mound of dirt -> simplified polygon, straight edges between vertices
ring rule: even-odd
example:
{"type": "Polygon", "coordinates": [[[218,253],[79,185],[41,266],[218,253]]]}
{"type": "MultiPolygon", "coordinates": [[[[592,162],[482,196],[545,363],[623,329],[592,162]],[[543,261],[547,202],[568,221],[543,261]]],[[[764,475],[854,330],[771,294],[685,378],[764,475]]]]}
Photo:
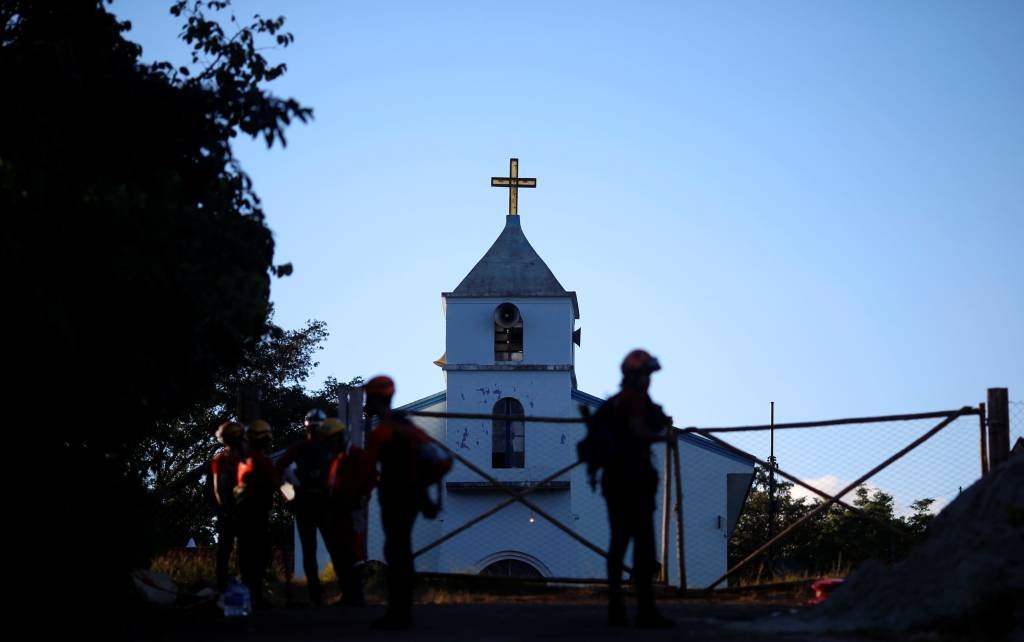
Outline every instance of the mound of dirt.
{"type": "Polygon", "coordinates": [[[925,540],[902,561],[889,568],[877,562],[864,563],[824,604],[785,621],[776,621],[761,627],[789,631],[887,631],[936,630],[977,634],[1011,635],[1013,639],[1024,638],[1024,456],[1015,456],[972,485],[935,518],[925,540]]]}

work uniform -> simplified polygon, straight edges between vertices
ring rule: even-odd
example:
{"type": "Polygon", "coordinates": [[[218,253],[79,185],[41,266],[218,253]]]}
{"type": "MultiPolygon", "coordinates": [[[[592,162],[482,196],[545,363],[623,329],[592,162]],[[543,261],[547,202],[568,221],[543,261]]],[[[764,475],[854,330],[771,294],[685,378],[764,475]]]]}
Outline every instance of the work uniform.
{"type": "Polygon", "coordinates": [[[237,483],[239,466],[242,460],[237,448],[228,446],[222,449],[214,456],[210,463],[210,497],[216,518],[217,543],[216,556],[216,579],[218,591],[224,592],[228,585],[230,559],[237,534],[237,518],[235,514],[234,489],[237,483]]]}
{"type": "Polygon", "coordinates": [[[279,473],[272,460],[261,450],[254,450],[238,468],[238,485],[236,489],[239,545],[238,549],[239,565],[243,582],[249,589],[255,605],[262,606],[265,602],[262,590],[263,578],[270,560],[271,542],[269,519],[274,497],[281,484],[279,473]]]}
{"type": "Polygon", "coordinates": [[[317,532],[319,531],[329,549],[331,544],[327,528],[328,506],[327,484],[329,472],[334,453],[330,443],[319,437],[314,436],[291,447],[282,455],[277,464],[279,471],[295,462],[295,475],[299,482],[295,490],[295,497],[289,506],[294,514],[303,557],[303,568],[306,578],[311,602],[315,604],[322,602],[322,588],[319,577],[319,564],[317,558],[317,532]]]}
{"type": "Polygon", "coordinates": [[[607,504],[611,535],[607,565],[610,605],[613,612],[623,609],[621,587],[624,554],[632,538],[634,544],[632,577],[638,595],[638,619],[656,616],[652,584],[655,559],[653,520],[658,482],[658,476],[651,457],[650,441],[637,434],[638,425],[651,434],[663,432],[668,420],[661,408],[642,390],[625,387],[621,392],[605,401],[594,416],[594,421],[606,429],[611,439],[611,446],[601,480],[602,493],[607,504]]]}
{"type": "Polygon", "coordinates": [[[360,563],[366,560],[365,543],[366,511],[367,498],[372,490],[374,479],[374,471],[366,453],[363,449],[350,445],[338,453],[331,464],[328,480],[329,507],[327,521],[327,530],[332,541],[331,551],[332,559],[343,595],[341,604],[360,605],[364,603],[360,563]]]}
{"type": "Polygon", "coordinates": [[[426,490],[416,481],[416,454],[419,447],[430,442],[430,437],[399,413],[389,413],[384,415],[370,434],[366,456],[371,467],[380,464],[378,491],[385,542],[384,553],[388,568],[388,617],[407,620],[411,614],[414,567],[412,552],[411,534],[415,519],[426,499],[426,490]]]}

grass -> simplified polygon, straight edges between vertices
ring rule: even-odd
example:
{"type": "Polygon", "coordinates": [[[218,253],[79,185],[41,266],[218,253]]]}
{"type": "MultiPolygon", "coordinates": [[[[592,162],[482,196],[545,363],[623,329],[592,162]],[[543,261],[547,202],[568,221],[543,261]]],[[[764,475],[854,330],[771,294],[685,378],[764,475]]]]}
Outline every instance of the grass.
{"type": "Polygon", "coordinates": [[[853,568],[840,560],[835,563],[825,572],[800,571],[771,575],[763,563],[759,566],[754,576],[746,575],[741,578],[730,586],[738,588],[754,587],[773,584],[807,581],[811,581],[827,577],[836,578],[846,578],[853,568]]]}
{"type": "MultiPolygon", "coordinates": [[[[415,602],[422,604],[475,604],[521,602],[599,602],[606,599],[606,588],[592,586],[557,586],[541,583],[507,581],[503,578],[491,579],[475,575],[435,577],[420,576],[416,582],[415,602]]],[[[825,575],[802,572],[770,576],[763,565],[754,576],[747,576],[732,584],[730,591],[712,593],[712,599],[746,602],[755,601],[801,601],[810,596],[809,582],[824,577],[845,577],[850,571],[849,567],[836,564],[825,575]]],[[[154,559],[150,570],[167,574],[186,592],[195,592],[206,587],[215,587],[216,554],[214,547],[203,547],[196,549],[176,549],[154,559]]],[[[283,556],[277,554],[267,577],[266,589],[272,602],[279,606],[309,602],[305,581],[292,578],[286,573],[283,556]]],[[[364,568],[365,595],[369,604],[385,604],[387,597],[385,566],[378,562],[370,562],[364,568]]],[[[329,563],[321,574],[326,600],[331,601],[338,597],[337,579],[333,568],[329,563]]],[[[231,574],[237,577],[237,560],[233,554],[231,562],[231,574]]],[[[665,595],[678,594],[670,590],[665,595]]]]}

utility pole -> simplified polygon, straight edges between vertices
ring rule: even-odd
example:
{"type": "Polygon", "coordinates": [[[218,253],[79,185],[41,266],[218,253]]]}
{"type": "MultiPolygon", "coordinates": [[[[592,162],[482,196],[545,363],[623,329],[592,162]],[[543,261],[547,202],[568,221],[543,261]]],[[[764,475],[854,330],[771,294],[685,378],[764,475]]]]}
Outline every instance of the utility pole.
{"type": "MultiPolygon", "coordinates": [[[[769,467],[769,491],[768,514],[768,535],[769,541],[774,538],[775,532],[776,510],[775,485],[775,475],[776,461],[774,453],[774,400],[770,404],[771,411],[770,436],[770,455],[768,459],[769,467]]],[[[773,580],[774,578],[774,559],[773,548],[770,548],[768,554],[768,565],[773,580]]]]}

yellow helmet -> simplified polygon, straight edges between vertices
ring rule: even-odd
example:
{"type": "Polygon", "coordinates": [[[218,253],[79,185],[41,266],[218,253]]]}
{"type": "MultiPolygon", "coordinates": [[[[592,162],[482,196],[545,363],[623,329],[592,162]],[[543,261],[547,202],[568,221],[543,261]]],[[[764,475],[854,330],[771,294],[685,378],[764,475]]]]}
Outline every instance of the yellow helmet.
{"type": "Polygon", "coordinates": [[[249,424],[247,434],[249,441],[268,440],[272,439],[272,429],[270,425],[266,420],[258,419],[249,424]]]}
{"type": "Polygon", "coordinates": [[[324,437],[329,438],[339,434],[347,430],[346,424],[338,418],[330,417],[323,421],[320,428],[320,434],[324,437]]]}

